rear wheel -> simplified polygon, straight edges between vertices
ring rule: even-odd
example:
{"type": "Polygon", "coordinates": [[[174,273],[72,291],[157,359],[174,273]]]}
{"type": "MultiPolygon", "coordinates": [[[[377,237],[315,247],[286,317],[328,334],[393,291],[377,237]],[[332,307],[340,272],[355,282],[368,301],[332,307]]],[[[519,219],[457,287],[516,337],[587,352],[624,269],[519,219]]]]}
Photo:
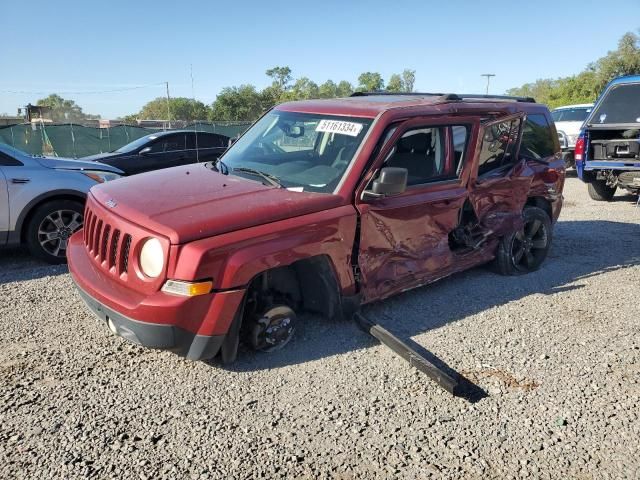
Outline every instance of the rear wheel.
{"type": "Polygon", "coordinates": [[[522,229],[502,238],[498,250],[496,261],[499,272],[504,275],[520,275],[538,270],[546,258],[551,245],[552,237],[552,229],[551,220],[545,211],[537,207],[526,207],[523,212],[524,225],[522,229]]]}
{"type": "Polygon", "coordinates": [[[26,233],[26,242],[32,255],[49,263],[58,264],[66,262],[66,250],[69,237],[83,226],[83,204],[72,200],[55,200],[46,203],[37,208],[28,223],[26,233]]]}
{"type": "Polygon", "coordinates": [[[597,180],[589,183],[588,186],[588,192],[591,199],[598,201],[610,201],[613,197],[616,191],[616,187],[609,187],[604,180],[597,180]]]}
{"type": "Polygon", "coordinates": [[[575,162],[574,153],[572,152],[566,152],[563,156],[566,169],[575,168],[575,162]]]}

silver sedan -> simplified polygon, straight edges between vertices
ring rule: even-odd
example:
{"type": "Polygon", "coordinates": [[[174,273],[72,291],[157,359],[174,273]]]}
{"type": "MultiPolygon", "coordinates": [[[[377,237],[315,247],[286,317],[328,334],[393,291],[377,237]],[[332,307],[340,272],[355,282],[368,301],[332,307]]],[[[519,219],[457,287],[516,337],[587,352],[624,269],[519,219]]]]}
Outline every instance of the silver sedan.
{"type": "Polygon", "coordinates": [[[33,255],[50,263],[62,263],[66,261],[66,249],[68,237],[82,227],[84,206],[86,195],[90,188],[99,183],[119,178],[124,173],[116,168],[100,163],[50,157],[31,156],[6,144],[0,144],[0,247],[12,245],[26,244],[33,255]]]}

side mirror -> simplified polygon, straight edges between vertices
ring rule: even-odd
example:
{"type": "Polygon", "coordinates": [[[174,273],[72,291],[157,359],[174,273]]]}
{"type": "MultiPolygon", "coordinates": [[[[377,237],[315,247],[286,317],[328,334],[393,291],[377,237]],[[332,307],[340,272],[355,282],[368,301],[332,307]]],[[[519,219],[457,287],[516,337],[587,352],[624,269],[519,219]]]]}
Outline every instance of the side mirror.
{"type": "Polygon", "coordinates": [[[234,143],[236,143],[239,138],[238,136],[234,137],[229,138],[228,142],[228,146],[227,148],[231,147],[234,143]]]}
{"type": "Polygon", "coordinates": [[[402,193],[406,190],[407,185],[408,171],[406,168],[392,167],[386,167],[381,169],[377,178],[372,182],[370,190],[365,190],[363,193],[363,199],[368,198],[379,198],[402,193]]]}
{"type": "Polygon", "coordinates": [[[146,155],[150,153],[152,149],[150,146],[147,146],[139,151],[139,154],[142,155],[146,155]]]}

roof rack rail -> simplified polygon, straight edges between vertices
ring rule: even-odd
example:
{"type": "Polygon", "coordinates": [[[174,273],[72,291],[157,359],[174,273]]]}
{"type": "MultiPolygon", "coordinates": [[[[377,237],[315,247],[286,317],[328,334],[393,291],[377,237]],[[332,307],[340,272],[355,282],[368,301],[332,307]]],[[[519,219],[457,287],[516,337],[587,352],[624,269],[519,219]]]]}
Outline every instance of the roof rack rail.
{"type": "Polygon", "coordinates": [[[435,93],[413,92],[399,92],[377,91],[366,92],[362,91],[358,91],[351,94],[350,97],[371,96],[444,96],[447,94],[441,93],[435,93]]]}
{"type": "Polygon", "coordinates": [[[475,99],[488,100],[507,100],[519,102],[530,103],[536,103],[535,99],[532,97],[501,95],[472,94],[454,94],[462,100],[471,100],[475,99]]]}
{"type": "Polygon", "coordinates": [[[415,92],[377,92],[354,92],[350,97],[383,96],[419,96],[442,97],[442,100],[447,101],[492,100],[511,101],[529,103],[536,103],[535,99],[531,97],[499,95],[473,94],[437,93],[415,92]]]}

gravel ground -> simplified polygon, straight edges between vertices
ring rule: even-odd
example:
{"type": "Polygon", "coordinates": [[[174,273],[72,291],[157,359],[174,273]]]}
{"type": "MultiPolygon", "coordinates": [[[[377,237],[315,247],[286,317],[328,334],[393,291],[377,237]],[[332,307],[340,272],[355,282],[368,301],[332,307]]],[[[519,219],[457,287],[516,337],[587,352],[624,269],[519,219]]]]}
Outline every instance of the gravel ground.
{"type": "Polygon", "coordinates": [[[173,354],[135,347],[112,335],[88,313],[72,286],[66,267],[44,266],[18,251],[0,252],[0,477],[5,478],[408,478],[640,478],[640,321],[637,312],[640,290],[640,210],[634,208],[634,197],[618,195],[610,204],[592,202],[577,179],[568,179],[565,205],[550,257],[540,271],[523,277],[500,277],[481,267],[367,308],[365,313],[398,335],[423,346],[482,389],[475,399],[454,398],[350,323],[333,323],[310,316],[285,351],[261,355],[242,349],[238,363],[226,370],[215,364],[186,362],[173,354]]]}

